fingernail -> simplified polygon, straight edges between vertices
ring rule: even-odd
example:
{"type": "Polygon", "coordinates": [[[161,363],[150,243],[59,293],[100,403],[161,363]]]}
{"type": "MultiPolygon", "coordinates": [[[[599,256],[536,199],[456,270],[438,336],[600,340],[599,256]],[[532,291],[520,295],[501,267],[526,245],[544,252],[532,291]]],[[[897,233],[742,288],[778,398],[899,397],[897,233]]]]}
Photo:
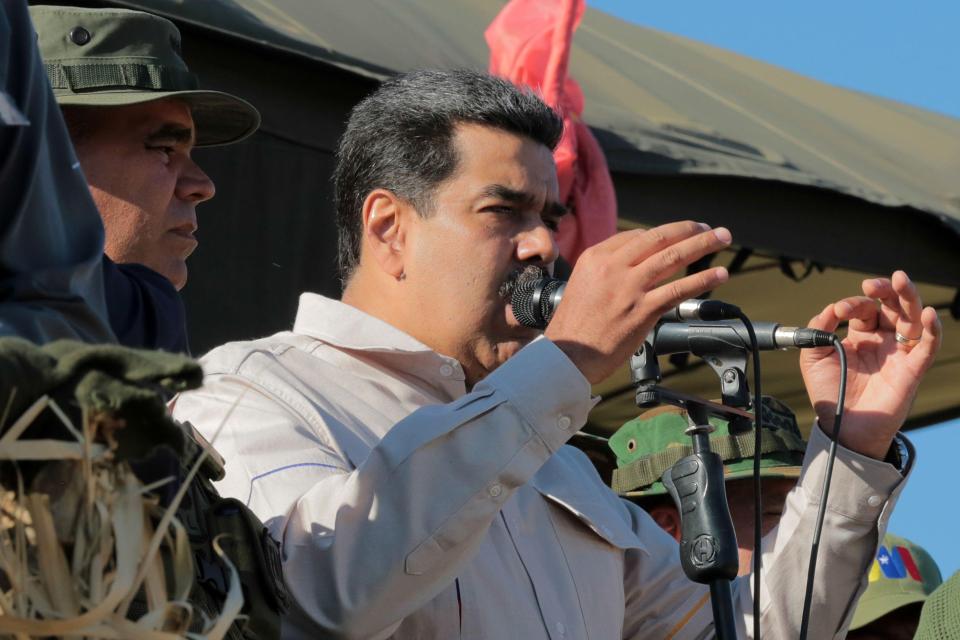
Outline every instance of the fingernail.
{"type": "Polygon", "coordinates": [[[715,236],[722,242],[726,244],[730,243],[732,239],[732,236],[728,229],[721,227],[714,230],[715,236]]]}
{"type": "Polygon", "coordinates": [[[699,227],[704,231],[710,230],[712,228],[707,223],[701,222],[697,224],[699,225],[699,227]]]}
{"type": "Polygon", "coordinates": [[[837,305],[841,311],[845,314],[850,314],[853,310],[853,306],[846,302],[841,302],[837,305]]]}
{"type": "Polygon", "coordinates": [[[729,273],[725,267],[720,267],[715,270],[715,277],[718,282],[726,282],[729,278],[729,273]]]}
{"type": "Polygon", "coordinates": [[[882,279],[875,279],[874,281],[873,279],[873,284],[878,287],[882,287],[886,286],[886,282],[882,279]]]}

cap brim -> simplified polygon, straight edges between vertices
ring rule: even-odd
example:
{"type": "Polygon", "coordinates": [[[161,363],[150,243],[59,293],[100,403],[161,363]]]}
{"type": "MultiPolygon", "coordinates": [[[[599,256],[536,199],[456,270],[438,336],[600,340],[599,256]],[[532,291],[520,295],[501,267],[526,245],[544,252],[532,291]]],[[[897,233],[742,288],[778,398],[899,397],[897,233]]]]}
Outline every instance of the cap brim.
{"type": "MultiPolygon", "coordinates": [[[[802,467],[796,466],[774,466],[770,467],[762,467],[760,470],[760,477],[765,478],[784,478],[799,479],[801,473],[802,467]]],[[[747,469],[740,471],[735,471],[725,475],[724,478],[725,482],[753,477],[753,469],[747,469]]]]}
{"type": "Polygon", "coordinates": [[[907,605],[924,602],[928,597],[920,593],[901,593],[873,598],[867,601],[861,599],[856,609],[849,630],[854,630],[867,625],[888,614],[907,605]]]}
{"type": "MultiPolygon", "coordinates": [[[[760,478],[785,478],[798,479],[801,474],[802,467],[789,465],[760,468],[760,478]]],[[[633,498],[666,494],[667,492],[665,487],[661,481],[657,481],[645,489],[628,491],[620,495],[624,497],[633,498]]],[[[724,481],[727,482],[733,480],[752,478],[753,474],[752,468],[748,470],[738,471],[732,472],[724,476],[724,481]]]]}
{"type": "Polygon", "coordinates": [[[176,98],[184,101],[190,105],[197,133],[196,147],[204,147],[231,144],[244,139],[254,133],[260,125],[260,114],[249,102],[228,93],[208,90],[156,91],[130,90],[94,91],[83,93],[55,92],[55,97],[59,105],[84,106],[122,106],[146,103],[169,98],[176,98]]]}

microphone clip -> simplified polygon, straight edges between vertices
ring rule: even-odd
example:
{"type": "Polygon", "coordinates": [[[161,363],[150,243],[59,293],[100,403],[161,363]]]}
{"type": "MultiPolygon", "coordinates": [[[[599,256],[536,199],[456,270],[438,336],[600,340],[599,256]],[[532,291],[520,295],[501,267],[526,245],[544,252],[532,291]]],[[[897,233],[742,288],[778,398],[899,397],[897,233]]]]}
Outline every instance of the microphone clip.
{"type": "MultiPolygon", "coordinates": [[[[746,369],[750,351],[744,344],[736,340],[726,340],[707,335],[691,341],[690,353],[699,357],[712,368],[720,380],[722,404],[727,407],[749,409],[752,401],[746,374],[746,369]]],[[[659,324],[641,347],[631,358],[630,363],[632,381],[637,387],[636,403],[640,408],[648,408],[665,402],[658,394],[658,386],[662,379],[657,356],[653,346],[656,342],[656,332],[660,329],[659,324]]],[[[731,428],[739,432],[747,431],[752,428],[750,424],[736,418],[731,418],[731,428]]]]}

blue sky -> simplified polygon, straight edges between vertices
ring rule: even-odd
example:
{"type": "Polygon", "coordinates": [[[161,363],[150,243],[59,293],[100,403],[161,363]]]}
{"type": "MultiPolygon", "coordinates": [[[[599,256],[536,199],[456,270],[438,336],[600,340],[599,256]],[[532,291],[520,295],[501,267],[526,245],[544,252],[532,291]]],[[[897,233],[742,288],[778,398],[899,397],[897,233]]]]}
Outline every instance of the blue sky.
{"type": "Polygon", "coordinates": [[[643,25],[695,39],[767,61],[830,83],[892,98],[960,118],[960,79],[958,73],[960,46],[957,29],[960,24],[960,3],[953,0],[918,0],[911,2],[884,0],[862,0],[787,2],[744,0],[721,2],[678,0],[655,2],[647,0],[587,0],[588,5],[643,25]]]}
{"type": "MultiPolygon", "coordinates": [[[[654,2],[643,0],[588,0],[588,5],[642,25],[694,39],[751,56],[830,83],[898,100],[960,118],[960,38],[956,36],[960,18],[960,3],[955,0],[918,0],[914,2],[883,0],[810,0],[800,3],[743,0],[717,2],[678,0],[654,2]]],[[[960,450],[960,420],[914,432],[909,435],[918,450],[918,464],[891,519],[889,530],[924,546],[937,561],[945,577],[960,569],[960,546],[953,541],[960,527],[960,490],[956,475],[947,471],[957,467],[956,451],[960,450]]]]}

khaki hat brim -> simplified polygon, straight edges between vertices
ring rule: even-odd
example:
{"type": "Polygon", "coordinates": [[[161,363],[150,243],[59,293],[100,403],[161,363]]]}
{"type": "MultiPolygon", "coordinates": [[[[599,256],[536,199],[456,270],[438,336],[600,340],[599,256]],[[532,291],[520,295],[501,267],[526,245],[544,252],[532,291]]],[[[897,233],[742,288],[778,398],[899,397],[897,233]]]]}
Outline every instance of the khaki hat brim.
{"type": "Polygon", "coordinates": [[[240,98],[224,92],[207,90],[154,91],[133,90],[75,92],[53,91],[59,105],[82,106],[123,106],[146,103],[169,98],[177,98],[190,105],[196,129],[196,147],[205,147],[230,144],[241,141],[252,134],[258,129],[261,120],[259,112],[251,104],[240,98]]]}
{"type": "MultiPolygon", "coordinates": [[[[802,467],[796,466],[776,466],[772,467],[760,468],[760,477],[765,478],[782,478],[799,479],[801,473],[802,467]]],[[[748,479],[753,477],[753,469],[733,472],[724,476],[724,481],[728,482],[732,480],[748,479]]]]}
{"type": "MultiPolygon", "coordinates": [[[[785,466],[761,467],[760,472],[760,478],[782,478],[799,479],[802,469],[800,466],[796,466],[784,465],[785,466]]],[[[659,481],[641,490],[632,490],[619,495],[630,498],[640,498],[650,496],[667,494],[667,491],[662,482],[659,481]]],[[[728,482],[732,480],[736,480],[752,478],[753,474],[752,469],[741,471],[733,472],[724,476],[724,482],[728,482]]]]}
{"type": "Polygon", "coordinates": [[[850,630],[854,630],[867,625],[888,614],[907,605],[924,602],[928,597],[920,593],[903,593],[873,598],[866,601],[861,599],[856,609],[851,623],[850,630]]]}

